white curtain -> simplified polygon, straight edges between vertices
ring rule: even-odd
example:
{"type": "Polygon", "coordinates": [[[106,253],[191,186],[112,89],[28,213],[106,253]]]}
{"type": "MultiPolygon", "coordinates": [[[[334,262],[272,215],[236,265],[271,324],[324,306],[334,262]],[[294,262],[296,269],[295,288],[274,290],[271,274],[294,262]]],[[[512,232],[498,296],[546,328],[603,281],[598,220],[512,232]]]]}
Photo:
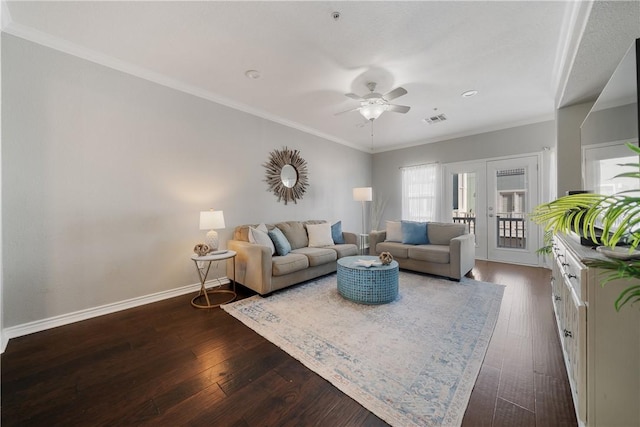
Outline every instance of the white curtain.
{"type": "Polygon", "coordinates": [[[437,198],[439,186],[439,166],[435,163],[401,168],[402,174],[402,219],[414,221],[433,221],[437,220],[437,198]]]}

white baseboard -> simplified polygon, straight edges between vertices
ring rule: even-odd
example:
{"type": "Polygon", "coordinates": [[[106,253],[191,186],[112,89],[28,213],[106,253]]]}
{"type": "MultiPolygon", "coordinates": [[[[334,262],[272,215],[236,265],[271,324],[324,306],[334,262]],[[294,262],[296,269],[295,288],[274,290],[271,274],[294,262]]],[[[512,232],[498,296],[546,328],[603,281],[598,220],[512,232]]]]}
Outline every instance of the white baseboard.
{"type": "MultiPolygon", "coordinates": [[[[6,328],[2,330],[1,348],[0,353],[4,353],[10,339],[49,329],[108,314],[140,306],[186,294],[198,292],[200,288],[200,284],[193,284],[173,289],[109,304],[52,317],[6,328]]],[[[217,279],[208,281],[205,283],[227,284],[231,282],[228,278],[224,277],[219,280],[217,279]]]]}

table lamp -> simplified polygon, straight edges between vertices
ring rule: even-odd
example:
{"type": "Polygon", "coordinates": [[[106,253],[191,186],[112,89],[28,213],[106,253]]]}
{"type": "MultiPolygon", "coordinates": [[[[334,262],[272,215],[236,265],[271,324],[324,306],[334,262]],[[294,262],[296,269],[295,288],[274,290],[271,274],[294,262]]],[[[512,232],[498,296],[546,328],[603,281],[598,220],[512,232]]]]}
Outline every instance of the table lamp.
{"type": "Polygon", "coordinates": [[[211,249],[213,251],[217,251],[219,244],[218,234],[214,229],[225,229],[225,224],[223,211],[216,211],[212,210],[200,212],[200,230],[209,230],[206,235],[205,242],[211,249]]]}

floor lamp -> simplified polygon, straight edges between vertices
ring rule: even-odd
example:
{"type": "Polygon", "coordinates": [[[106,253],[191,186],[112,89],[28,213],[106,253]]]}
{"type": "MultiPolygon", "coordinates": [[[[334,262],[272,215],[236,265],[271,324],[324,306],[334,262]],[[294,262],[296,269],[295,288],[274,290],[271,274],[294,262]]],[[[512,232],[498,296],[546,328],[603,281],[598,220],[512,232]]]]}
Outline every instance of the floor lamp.
{"type": "Polygon", "coordinates": [[[372,201],[372,187],[361,187],[359,188],[353,188],[353,197],[355,201],[360,201],[362,204],[362,233],[360,236],[360,251],[363,252],[365,244],[364,240],[366,235],[365,224],[365,202],[372,201]]]}

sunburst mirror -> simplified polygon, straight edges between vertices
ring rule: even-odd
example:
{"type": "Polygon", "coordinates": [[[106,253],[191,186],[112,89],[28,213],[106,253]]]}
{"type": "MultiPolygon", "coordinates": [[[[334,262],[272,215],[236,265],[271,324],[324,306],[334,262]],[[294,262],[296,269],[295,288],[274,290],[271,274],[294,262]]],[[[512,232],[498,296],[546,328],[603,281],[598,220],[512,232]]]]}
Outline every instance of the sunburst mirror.
{"type": "Polygon", "coordinates": [[[285,147],[281,150],[276,149],[270,153],[268,162],[262,164],[266,169],[266,181],[269,187],[268,191],[272,191],[278,198],[278,202],[284,201],[285,205],[290,201],[297,203],[297,199],[302,199],[308,185],[307,167],[307,163],[300,155],[299,150],[291,150],[285,147]]]}

